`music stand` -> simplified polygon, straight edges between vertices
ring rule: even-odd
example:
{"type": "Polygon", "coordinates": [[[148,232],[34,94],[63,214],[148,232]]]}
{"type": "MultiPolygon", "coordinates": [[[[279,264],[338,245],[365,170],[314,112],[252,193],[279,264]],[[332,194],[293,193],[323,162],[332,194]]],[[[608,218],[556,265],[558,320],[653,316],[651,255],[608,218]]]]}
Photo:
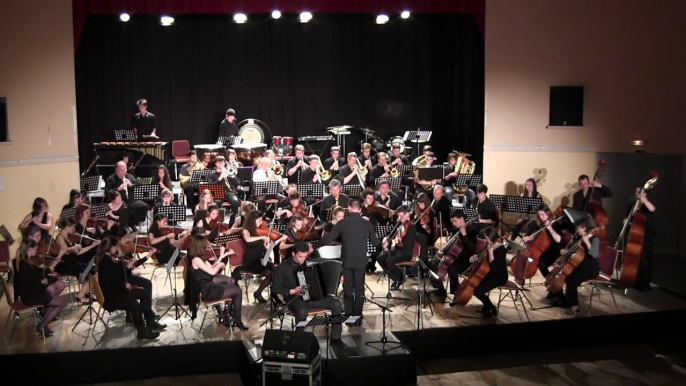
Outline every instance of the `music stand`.
{"type": "Polygon", "coordinates": [[[195,184],[196,183],[200,184],[201,183],[206,183],[208,180],[209,175],[213,173],[215,169],[204,169],[200,170],[197,170],[192,173],[191,179],[189,183],[195,184]]]}
{"type": "Polygon", "coordinates": [[[386,319],[385,315],[386,311],[390,312],[394,312],[387,307],[370,299],[364,298],[368,301],[376,305],[381,308],[382,312],[382,335],[380,340],[376,341],[366,342],[365,345],[375,349],[379,350],[384,354],[388,349],[388,351],[402,347],[402,343],[397,341],[389,341],[386,335],[386,319]],[[397,345],[396,347],[386,348],[387,345],[397,345]],[[373,346],[376,344],[382,344],[381,348],[373,346]]]}
{"type": "Polygon", "coordinates": [[[221,200],[223,201],[225,197],[225,185],[217,183],[203,183],[199,185],[199,193],[205,190],[209,190],[212,194],[214,199],[221,200]]]}
{"type": "Polygon", "coordinates": [[[360,197],[362,191],[362,187],[358,184],[347,184],[342,186],[342,190],[344,194],[348,195],[349,197],[353,197],[357,198],[360,197]]]}
{"type": "Polygon", "coordinates": [[[93,205],[91,208],[91,216],[95,218],[100,219],[106,218],[106,214],[109,208],[108,209],[108,204],[101,204],[99,205],[93,205]]]}
{"type": "Polygon", "coordinates": [[[170,224],[175,225],[181,222],[186,220],[186,207],[179,205],[171,205],[169,206],[162,206],[158,207],[158,214],[161,214],[165,215],[167,219],[170,224]]]}
{"type": "Polygon", "coordinates": [[[133,200],[151,201],[155,201],[159,194],[159,189],[160,189],[158,185],[133,185],[133,200]]]}
{"type": "Polygon", "coordinates": [[[324,185],[320,183],[314,183],[310,184],[301,184],[297,185],[297,189],[302,195],[302,197],[307,199],[310,198],[319,199],[324,196],[324,185]]]}
{"type": "Polygon", "coordinates": [[[397,165],[396,167],[400,173],[400,177],[409,177],[413,175],[414,167],[412,164],[408,165],[402,164],[404,165],[397,165]]]}
{"type": "Polygon", "coordinates": [[[377,186],[381,181],[387,181],[391,190],[401,190],[402,183],[400,175],[399,177],[392,178],[394,177],[382,178],[378,178],[376,181],[377,186]]]}
{"type": "Polygon", "coordinates": [[[181,315],[185,314],[191,317],[189,313],[178,301],[177,291],[177,287],[176,262],[180,254],[180,249],[181,248],[177,247],[165,267],[168,277],[170,277],[173,270],[174,278],[173,282],[170,280],[173,285],[174,303],[161,315],[160,319],[165,315],[173,308],[175,308],[175,314],[174,319],[179,321],[182,328],[183,326],[180,320],[181,315]]]}
{"type": "Polygon", "coordinates": [[[443,180],[443,172],[444,170],[442,166],[431,166],[427,167],[419,168],[418,172],[418,176],[420,180],[430,181],[433,180],[443,180]]]}
{"type": "MultiPolygon", "coordinates": [[[[421,131],[407,131],[404,133],[403,140],[405,142],[410,141],[414,143],[422,143],[429,142],[433,131],[421,131]]],[[[419,156],[419,151],[418,154],[419,156]]]]}
{"type": "Polygon", "coordinates": [[[69,218],[73,219],[75,218],[76,208],[77,207],[72,207],[74,208],[68,208],[63,210],[59,217],[58,222],[58,224],[60,224],[64,218],[65,219],[69,218]]]}
{"type": "Polygon", "coordinates": [[[563,211],[567,217],[573,225],[578,219],[585,219],[590,221],[589,228],[593,229],[597,227],[597,225],[593,219],[588,213],[570,208],[565,208],[563,211]]]}
{"type": "Polygon", "coordinates": [[[235,241],[240,239],[241,235],[241,232],[233,232],[235,233],[230,233],[225,235],[219,236],[216,238],[214,243],[217,245],[226,245],[227,243],[235,241]]]}
{"type": "MultiPolygon", "coordinates": [[[[93,313],[95,313],[97,318],[100,317],[93,307],[92,308],[93,302],[92,300],[88,302],[88,308],[84,312],[75,325],[72,330],[72,333],[84,318],[86,314],[89,314],[89,320],[88,324],[91,325],[93,324],[93,313]]],[[[95,256],[89,262],[87,266],[83,272],[79,274],[78,279],[79,284],[83,284],[85,280],[89,277],[90,272],[95,264],[95,256]]]]}
{"type": "Polygon", "coordinates": [[[457,174],[455,185],[458,186],[464,186],[473,187],[477,186],[482,183],[482,175],[478,174],[457,174]]]}
{"type": "Polygon", "coordinates": [[[85,193],[96,191],[100,189],[102,177],[101,175],[96,175],[98,176],[82,177],[80,179],[80,191],[85,193]]]}
{"type": "Polygon", "coordinates": [[[229,147],[236,144],[239,144],[243,142],[243,138],[239,136],[232,136],[224,137],[220,136],[218,139],[217,144],[220,144],[226,147],[229,147]]]}
{"type": "MultiPolygon", "coordinates": [[[[153,183],[153,177],[139,177],[135,180],[138,184],[145,185],[149,185],[153,183]]],[[[155,185],[158,186],[160,185],[155,185]]]]}
{"type": "Polygon", "coordinates": [[[251,180],[252,178],[253,173],[254,169],[252,166],[246,166],[242,167],[238,167],[236,176],[238,179],[245,180],[251,180]]]}
{"type": "Polygon", "coordinates": [[[477,217],[477,210],[474,208],[454,207],[454,209],[460,209],[464,212],[465,216],[465,221],[469,221],[477,217]]]}
{"type": "Polygon", "coordinates": [[[115,138],[116,141],[126,141],[128,142],[137,141],[137,138],[134,130],[132,129],[127,129],[123,130],[114,130],[115,138]]]}
{"type": "Polygon", "coordinates": [[[267,181],[259,182],[251,181],[251,195],[254,197],[270,195],[277,195],[280,189],[281,184],[277,181],[267,181]]]}

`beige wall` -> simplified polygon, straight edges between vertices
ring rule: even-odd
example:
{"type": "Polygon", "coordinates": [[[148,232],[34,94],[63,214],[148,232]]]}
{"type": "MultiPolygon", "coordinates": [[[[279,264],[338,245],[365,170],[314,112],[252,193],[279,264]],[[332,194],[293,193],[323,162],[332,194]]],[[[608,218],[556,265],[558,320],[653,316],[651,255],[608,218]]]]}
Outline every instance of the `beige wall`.
{"type": "Polygon", "coordinates": [[[0,143],[0,171],[3,181],[3,190],[0,194],[0,224],[4,224],[18,238],[17,225],[30,210],[35,197],[40,196],[48,200],[54,216],[58,216],[62,205],[67,201],[69,189],[78,187],[79,172],[76,128],[74,59],[71,0],[3,0],[0,5],[0,95],[8,98],[9,143],[0,143]]]}
{"type": "MultiPolygon", "coordinates": [[[[629,142],[635,139],[645,140],[647,152],[685,154],[686,129],[682,115],[686,90],[686,71],[682,68],[686,60],[686,22],[686,1],[678,0],[645,1],[641,0],[488,0],[486,16],[486,70],[485,181],[497,188],[491,190],[496,193],[510,181],[522,183],[525,178],[532,177],[532,168],[547,168],[550,181],[541,189],[544,196],[552,201],[568,193],[567,184],[575,182],[579,173],[592,174],[595,169],[592,151],[632,152],[636,149],[629,142]],[[555,85],[585,86],[584,109],[584,128],[547,128],[549,105],[549,87],[555,85]]],[[[682,252],[686,252],[686,227],[683,227],[682,252]]]]}

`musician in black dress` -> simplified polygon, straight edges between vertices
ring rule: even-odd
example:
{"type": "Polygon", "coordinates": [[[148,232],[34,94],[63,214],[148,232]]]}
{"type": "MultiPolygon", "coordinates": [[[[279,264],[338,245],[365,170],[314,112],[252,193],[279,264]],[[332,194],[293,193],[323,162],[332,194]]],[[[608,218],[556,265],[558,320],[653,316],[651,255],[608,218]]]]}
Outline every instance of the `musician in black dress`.
{"type": "MultiPolygon", "coordinates": [[[[287,303],[289,308],[296,314],[295,321],[297,323],[307,319],[307,315],[309,310],[314,308],[331,310],[332,316],[341,315],[342,311],[342,307],[341,303],[337,298],[330,296],[326,296],[320,300],[313,300],[305,301],[301,298],[305,291],[298,281],[297,276],[297,271],[306,267],[305,263],[310,249],[307,242],[299,241],[295,243],[291,257],[277,267],[274,280],[271,287],[272,293],[282,295],[287,303]]],[[[342,324],[332,324],[331,340],[331,344],[336,345],[341,345],[342,324]]]]}
{"type": "Polygon", "coordinates": [[[302,171],[307,168],[308,162],[308,157],[305,156],[305,149],[303,145],[299,144],[294,147],[294,152],[295,156],[288,161],[285,168],[286,177],[289,182],[299,183],[302,171]]]}
{"type": "MultiPolygon", "coordinates": [[[[524,191],[520,195],[520,197],[533,198],[542,198],[539,192],[538,194],[536,180],[530,178],[525,181],[524,187],[524,191]]],[[[519,218],[516,226],[512,229],[511,240],[516,240],[524,226],[526,226],[529,222],[519,218]]],[[[528,228],[531,230],[531,227],[528,228]]]]}
{"type": "Polygon", "coordinates": [[[434,187],[433,191],[432,208],[439,222],[442,222],[443,227],[448,228],[450,224],[450,214],[452,209],[451,202],[444,194],[445,190],[443,186],[439,184],[434,187]]]}
{"type": "Polygon", "coordinates": [[[410,261],[412,260],[417,233],[416,227],[410,220],[412,212],[408,207],[403,205],[396,210],[397,220],[400,225],[393,240],[389,240],[389,237],[384,238],[383,243],[384,251],[378,256],[377,260],[388,276],[394,282],[391,286],[391,290],[399,290],[404,280],[401,269],[396,266],[396,263],[410,261]]]}
{"type": "Polygon", "coordinates": [[[353,151],[347,155],[347,163],[339,169],[339,173],[335,178],[339,180],[343,185],[358,185],[362,187],[365,182],[365,177],[359,174],[360,167],[359,169],[357,156],[353,151]]]}
{"type": "Polygon", "coordinates": [[[365,270],[368,262],[367,257],[367,239],[374,246],[379,246],[380,242],[371,223],[361,217],[361,204],[357,199],[349,202],[349,215],[334,226],[314,247],[314,250],[321,246],[330,244],[335,240],[340,239],[342,244],[341,255],[344,280],[343,284],[345,308],[345,313],[361,317],[364,300],[364,292],[365,270]]]}
{"type": "MultiPolygon", "coordinates": [[[[194,235],[189,247],[188,254],[191,264],[190,274],[196,281],[203,301],[207,302],[214,301],[221,299],[230,298],[231,302],[226,302],[222,311],[221,321],[226,327],[231,327],[230,321],[229,308],[233,307],[233,316],[235,325],[242,330],[248,329],[242,321],[242,291],[240,287],[234,279],[220,273],[225,267],[225,263],[220,260],[211,263],[205,258],[209,240],[203,235],[194,235]]],[[[187,281],[192,278],[188,276],[187,281]]],[[[198,298],[193,297],[193,301],[198,298]]]]}
{"type": "Polygon", "coordinates": [[[348,207],[350,199],[347,195],[341,192],[342,185],[340,181],[336,179],[332,179],[328,185],[329,191],[329,195],[324,198],[320,204],[320,208],[319,217],[322,222],[326,222],[329,210],[335,206],[339,206],[344,208],[348,207]]]}
{"type": "Polygon", "coordinates": [[[98,281],[105,299],[103,308],[111,312],[117,310],[126,310],[136,328],[138,340],[155,339],[159,336],[159,331],[164,330],[166,325],[159,324],[156,320],[156,316],[152,308],[152,301],[150,292],[129,282],[127,276],[127,269],[131,269],[134,260],[125,261],[117,253],[117,241],[115,237],[108,237],[103,240],[98,266],[98,281]]]}
{"type": "MultiPolygon", "coordinates": [[[[576,235],[570,244],[573,245],[579,241],[578,248],[582,248],[585,252],[585,257],[573,271],[565,280],[565,291],[563,296],[562,290],[552,294],[548,297],[552,305],[562,305],[568,309],[564,312],[568,315],[574,315],[579,312],[578,299],[578,287],[584,282],[595,278],[599,275],[598,256],[600,252],[600,242],[599,238],[590,233],[591,227],[591,220],[583,218],[575,221],[576,235]]],[[[563,256],[575,252],[569,249],[561,250],[561,255],[563,256]]]]}
{"type": "Polygon", "coordinates": [[[236,113],[233,108],[229,108],[225,113],[225,117],[220,124],[219,132],[218,136],[221,137],[238,136],[238,131],[236,125],[236,116],[235,118],[236,113]]]}
{"type": "Polygon", "coordinates": [[[481,184],[477,188],[477,201],[478,225],[480,229],[490,226],[496,225],[498,221],[497,211],[495,206],[487,195],[488,189],[487,185],[481,184]]]}
{"type": "Polygon", "coordinates": [[[134,116],[132,125],[137,139],[140,132],[143,135],[148,135],[147,132],[151,136],[155,138],[159,138],[156,132],[157,128],[155,115],[147,111],[148,107],[148,103],[146,99],[141,99],[137,101],[137,104],[139,112],[134,116]]]}
{"type": "Polygon", "coordinates": [[[225,194],[224,201],[229,203],[233,213],[238,213],[241,202],[237,195],[237,190],[239,183],[236,178],[228,175],[226,164],[226,159],[222,156],[217,156],[215,159],[215,171],[208,176],[208,182],[214,184],[223,184],[224,186],[225,194]]]}
{"type": "Polygon", "coordinates": [[[588,212],[589,206],[591,200],[598,201],[602,206],[602,199],[612,197],[614,192],[608,187],[603,185],[598,181],[596,180],[591,183],[589,177],[586,175],[580,175],[578,181],[580,188],[573,196],[573,203],[572,208],[578,211],[588,212]],[[592,191],[592,198],[589,194],[589,191],[592,191]]]}
{"type": "MultiPolygon", "coordinates": [[[[182,235],[179,239],[176,238],[176,234],[172,232],[165,233],[164,229],[167,228],[168,224],[167,217],[163,214],[156,214],[153,218],[152,224],[148,231],[148,244],[157,250],[156,259],[161,264],[167,264],[171,259],[175,249],[184,243],[187,234],[182,235]]],[[[182,253],[180,253],[174,264],[177,265],[182,261],[182,253]]]]}
{"type": "MultiPolygon", "coordinates": [[[[480,233],[480,237],[486,240],[487,244],[487,256],[483,257],[488,259],[489,271],[486,275],[476,287],[473,292],[474,296],[482,302],[483,306],[480,311],[483,318],[491,318],[497,316],[497,309],[490,300],[488,293],[492,290],[507,283],[508,279],[508,273],[506,263],[506,250],[502,243],[497,242],[498,234],[495,228],[490,227],[483,229],[480,233]]],[[[477,262],[477,256],[475,255],[470,258],[470,263],[477,262]]]]}
{"type": "Polygon", "coordinates": [[[53,217],[50,211],[49,206],[46,200],[38,196],[34,201],[31,212],[27,214],[19,226],[20,231],[25,231],[29,225],[34,224],[41,229],[41,238],[47,242],[51,241],[51,230],[53,222],[53,217]]]}
{"type": "Polygon", "coordinates": [[[215,242],[216,238],[229,233],[228,231],[221,232],[221,220],[219,216],[219,207],[215,204],[210,204],[207,209],[207,216],[202,218],[197,222],[196,227],[203,229],[204,237],[205,235],[210,242],[215,242]]]}
{"type": "Polygon", "coordinates": [[[331,232],[331,231],[335,225],[337,223],[343,220],[346,216],[346,210],[340,206],[336,206],[331,209],[332,213],[333,212],[331,221],[327,222],[323,230],[325,232],[331,232]]]}
{"type": "MultiPolygon", "coordinates": [[[[336,171],[340,169],[345,163],[345,159],[340,156],[340,146],[332,146],[330,151],[331,157],[326,159],[323,164],[324,169],[330,171],[336,171]]],[[[334,172],[331,174],[335,174],[334,172]]]]}
{"type": "Polygon", "coordinates": [[[370,185],[378,185],[378,178],[389,178],[390,176],[391,167],[387,163],[387,154],[384,152],[378,152],[375,165],[369,170],[368,179],[370,185]]]}
{"type": "Polygon", "coordinates": [[[170,175],[168,170],[165,165],[159,165],[157,168],[157,172],[153,179],[152,184],[160,186],[160,192],[165,189],[172,190],[172,183],[170,175]]]}
{"type": "Polygon", "coordinates": [[[537,209],[537,216],[540,224],[538,228],[534,227],[530,227],[527,236],[523,237],[523,241],[526,243],[531,243],[534,239],[531,235],[543,227],[551,240],[549,247],[539,258],[538,267],[540,272],[544,278],[547,277],[550,272],[549,268],[553,265],[555,261],[559,256],[560,245],[562,232],[562,228],[559,222],[553,223],[553,216],[549,207],[545,204],[541,204],[537,209]]]}
{"type": "Polygon", "coordinates": [[[417,232],[425,236],[432,245],[436,237],[436,216],[431,205],[429,197],[425,192],[420,192],[415,199],[413,208],[414,214],[414,220],[419,219],[416,223],[417,232]]]}
{"type": "MultiPolygon", "coordinates": [[[[462,248],[454,259],[452,264],[447,268],[447,272],[450,282],[450,293],[455,293],[459,285],[459,275],[463,273],[470,265],[469,259],[474,255],[476,248],[476,241],[478,233],[477,227],[467,222],[464,213],[461,209],[455,209],[450,215],[450,219],[454,230],[452,235],[457,234],[457,239],[445,250],[439,252],[439,256],[443,257],[448,254],[458,241],[462,248]]],[[[437,280],[432,280],[432,285],[438,289],[437,295],[445,297],[446,293],[443,283],[437,280]]],[[[432,268],[438,271],[442,262],[432,268]]],[[[457,305],[452,303],[451,306],[457,305]]]]}
{"type": "MultiPolygon", "coordinates": [[[[637,186],[635,195],[632,199],[628,206],[628,213],[633,207],[635,200],[639,201],[636,211],[645,216],[644,235],[642,253],[639,265],[635,284],[634,288],[640,291],[647,291],[651,290],[650,281],[652,269],[653,241],[654,236],[653,219],[653,214],[656,208],[649,198],[651,190],[645,190],[641,194],[641,188],[637,186]]],[[[631,217],[629,221],[634,220],[631,217]]]]}

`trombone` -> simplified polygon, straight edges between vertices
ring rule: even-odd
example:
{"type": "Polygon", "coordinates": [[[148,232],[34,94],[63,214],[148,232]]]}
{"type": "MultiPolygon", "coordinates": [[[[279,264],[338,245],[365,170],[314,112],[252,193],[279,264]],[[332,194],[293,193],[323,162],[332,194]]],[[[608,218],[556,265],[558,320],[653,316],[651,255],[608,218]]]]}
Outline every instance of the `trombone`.
{"type": "Polygon", "coordinates": [[[358,172],[359,175],[365,176],[368,172],[368,171],[367,167],[363,167],[359,160],[359,158],[357,158],[358,172]]]}
{"type": "Polygon", "coordinates": [[[316,168],[315,169],[316,174],[319,176],[320,182],[328,181],[331,177],[331,172],[327,170],[324,169],[322,164],[318,163],[316,168]]]}

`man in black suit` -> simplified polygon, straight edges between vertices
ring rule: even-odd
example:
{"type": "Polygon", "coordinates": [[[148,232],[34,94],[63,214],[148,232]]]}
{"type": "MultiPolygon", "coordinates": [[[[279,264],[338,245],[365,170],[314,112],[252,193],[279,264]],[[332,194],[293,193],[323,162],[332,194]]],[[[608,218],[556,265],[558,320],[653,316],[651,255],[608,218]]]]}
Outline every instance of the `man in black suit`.
{"type": "Polygon", "coordinates": [[[325,235],[314,248],[329,244],[333,241],[339,239],[342,245],[341,260],[342,260],[344,280],[343,284],[345,313],[361,317],[364,298],[365,271],[367,264],[367,239],[375,246],[379,246],[380,242],[371,223],[361,217],[361,203],[357,200],[351,200],[348,206],[349,214],[346,218],[336,223],[330,232],[325,235]]]}
{"type": "Polygon", "coordinates": [[[589,177],[586,175],[581,175],[578,179],[578,181],[580,188],[573,196],[573,204],[572,208],[578,211],[588,212],[589,208],[589,204],[591,200],[594,200],[600,202],[602,207],[602,199],[612,197],[613,193],[610,188],[602,185],[599,181],[595,180],[591,183],[589,177]],[[592,196],[588,191],[592,189],[592,196]]]}
{"type": "Polygon", "coordinates": [[[398,290],[403,283],[404,277],[401,270],[395,264],[399,262],[404,262],[412,260],[417,233],[415,225],[409,221],[412,213],[408,206],[403,205],[396,210],[397,219],[400,224],[397,235],[402,236],[401,241],[401,245],[396,245],[391,249],[391,241],[388,237],[384,239],[383,244],[385,251],[380,254],[377,260],[392,281],[391,290],[398,290]],[[405,229],[401,228],[408,227],[405,229]]]}

